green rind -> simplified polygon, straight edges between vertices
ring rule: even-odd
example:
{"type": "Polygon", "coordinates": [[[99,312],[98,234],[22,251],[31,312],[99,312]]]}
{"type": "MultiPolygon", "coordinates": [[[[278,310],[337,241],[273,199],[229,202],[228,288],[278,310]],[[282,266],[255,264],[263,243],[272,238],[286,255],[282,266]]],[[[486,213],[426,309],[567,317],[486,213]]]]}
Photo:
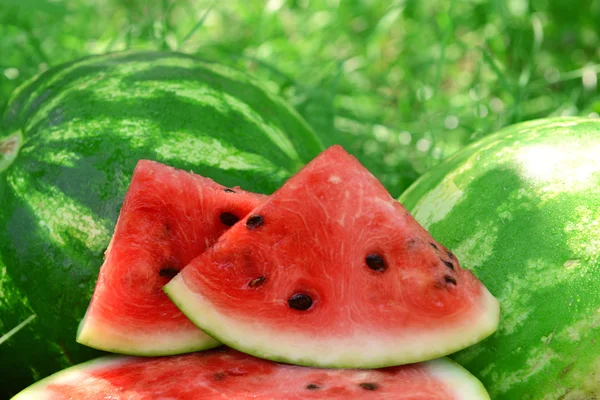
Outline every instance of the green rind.
{"type": "Polygon", "coordinates": [[[469,321],[473,323],[462,331],[454,329],[446,331],[421,332],[414,340],[421,338],[422,343],[428,343],[426,353],[414,353],[405,346],[412,344],[418,349],[425,346],[412,343],[401,342],[397,337],[391,340],[384,356],[379,356],[381,352],[367,347],[368,341],[376,341],[380,343],[389,338],[368,336],[356,338],[352,336],[352,341],[342,343],[346,338],[341,338],[333,342],[308,342],[305,335],[294,338],[278,336],[276,330],[262,324],[258,321],[254,324],[237,320],[221,313],[213,307],[209,300],[190,290],[180,274],[163,287],[163,291],[184,314],[205,333],[230,347],[242,352],[261,358],[279,362],[310,367],[331,368],[352,368],[369,369],[421,362],[445,356],[479,342],[494,333],[498,325],[499,315],[499,306],[497,300],[489,293],[483,292],[480,306],[483,311],[477,320],[469,321]],[[439,351],[432,351],[433,346],[437,346],[439,351]],[[445,340],[444,345],[439,347],[441,340],[445,340]],[[272,342],[271,338],[277,338],[277,343],[272,342]]]}
{"type": "Polygon", "coordinates": [[[481,379],[494,399],[565,399],[572,400],[591,399],[600,396],[600,279],[600,207],[600,121],[580,118],[555,118],[534,121],[509,127],[474,144],[424,175],[400,197],[401,201],[436,238],[454,250],[463,266],[469,267],[501,302],[503,314],[498,333],[479,344],[456,354],[454,358],[481,379]]]}
{"type": "MultiPolygon", "coordinates": [[[[39,334],[36,329],[39,325],[39,319],[31,307],[27,297],[20,289],[14,279],[7,274],[5,265],[0,255],[0,310],[12,310],[11,314],[3,311],[0,315],[0,355],[18,351],[26,345],[30,351],[35,352],[39,351],[44,352],[48,357],[59,360],[63,355],[58,346],[39,334]]],[[[41,374],[36,368],[0,359],[0,376],[11,376],[10,385],[22,388],[31,383],[31,377],[40,378],[41,374]]],[[[8,395],[3,395],[3,387],[9,386],[9,381],[2,378],[0,382],[0,398],[8,398],[8,395]]]]}
{"type": "MultiPolygon", "coordinates": [[[[48,70],[17,91],[6,109],[2,126],[3,132],[23,132],[23,142],[18,156],[0,176],[0,255],[5,263],[1,272],[12,278],[12,287],[5,289],[23,294],[38,317],[31,324],[0,347],[0,374],[9,382],[38,379],[66,366],[86,360],[98,353],[75,343],[77,325],[86,308],[132,172],[138,159],[151,159],[210,177],[227,186],[239,186],[255,192],[270,193],[301,166],[321,151],[322,147],[315,135],[290,107],[262,89],[261,85],[242,73],[177,53],[145,52],[123,52],[83,59],[48,70]],[[41,337],[53,344],[33,351],[30,343],[41,337]]],[[[18,310],[0,309],[1,318],[15,326],[30,315],[18,310]]],[[[0,397],[7,397],[23,387],[12,383],[0,387],[0,397]]]]}

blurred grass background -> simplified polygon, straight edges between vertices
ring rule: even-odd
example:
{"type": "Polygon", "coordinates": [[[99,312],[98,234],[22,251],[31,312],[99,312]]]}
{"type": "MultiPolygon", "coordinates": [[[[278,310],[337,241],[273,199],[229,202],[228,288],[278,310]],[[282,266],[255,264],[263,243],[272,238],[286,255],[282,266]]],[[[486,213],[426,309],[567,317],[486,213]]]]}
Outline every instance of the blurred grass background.
{"type": "Polygon", "coordinates": [[[362,160],[384,183],[395,196],[429,168],[476,139],[514,122],[552,115],[581,115],[599,117],[600,103],[597,80],[600,69],[600,0],[524,0],[492,1],[404,0],[392,1],[370,0],[159,0],[153,1],[131,0],[0,0],[0,110],[6,103],[13,88],[47,68],[81,56],[133,48],[177,50],[244,69],[269,81],[271,89],[286,98],[312,125],[325,144],[340,143],[362,160]]]}

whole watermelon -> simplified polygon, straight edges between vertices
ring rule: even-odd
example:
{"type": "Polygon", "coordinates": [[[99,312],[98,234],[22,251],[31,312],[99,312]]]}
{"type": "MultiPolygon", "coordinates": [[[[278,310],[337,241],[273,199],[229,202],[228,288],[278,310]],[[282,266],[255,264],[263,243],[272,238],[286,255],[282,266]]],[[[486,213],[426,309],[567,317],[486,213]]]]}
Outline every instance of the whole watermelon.
{"type": "Polygon", "coordinates": [[[400,200],[431,233],[438,240],[453,248],[464,266],[469,267],[501,302],[502,318],[498,332],[483,342],[457,354],[454,358],[481,379],[493,399],[560,399],[579,400],[600,398],[600,120],[569,118],[553,118],[514,125],[474,144],[423,176],[401,196],[400,200]]]}
{"type": "Polygon", "coordinates": [[[140,158],[151,159],[207,176],[225,185],[238,185],[249,191],[271,193],[288,177],[322,150],[320,142],[304,121],[281,100],[265,91],[259,83],[240,72],[178,53],[150,52],[125,52],[86,58],[48,70],[19,89],[8,104],[0,128],[0,391],[0,398],[5,398],[38,379],[65,367],[91,358],[96,353],[75,342],[77,325],[85,312],[134,167],[140,158]]]}

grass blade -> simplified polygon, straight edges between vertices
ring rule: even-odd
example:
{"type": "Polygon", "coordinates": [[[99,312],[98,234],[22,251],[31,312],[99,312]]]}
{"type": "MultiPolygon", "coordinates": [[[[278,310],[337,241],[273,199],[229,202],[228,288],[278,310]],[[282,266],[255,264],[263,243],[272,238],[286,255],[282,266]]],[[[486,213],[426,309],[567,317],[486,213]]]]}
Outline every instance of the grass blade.
{"type": "Polygon", "coordinates": [[[214,0],[204,13],[200,19],[188,33],[180,42],[178,48],[182,48],[180,47],[185,44],[185,42],[191,38],[196,32],[198,30],[202,27],[205,21],[213,8],[218,2],[218,0],[214,0]]]}
{"type": "Polygon", "coordinates": [[[7,341],[15,334],[22,329],[27,325],[33,321],[37,316],[36,314],[33,314],[30,316],[22,322],[8,332],[2,336],[0,338],[0,345],[7,341]]]}

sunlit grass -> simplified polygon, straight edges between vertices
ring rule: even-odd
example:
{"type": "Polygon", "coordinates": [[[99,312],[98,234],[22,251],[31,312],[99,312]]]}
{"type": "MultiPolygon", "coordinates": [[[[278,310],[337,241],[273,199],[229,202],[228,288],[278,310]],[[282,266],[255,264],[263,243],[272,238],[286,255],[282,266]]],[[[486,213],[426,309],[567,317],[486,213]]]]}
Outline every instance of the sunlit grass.
{"type": "Polygon", "coordinates": [[[381,178],[394,195],[398,193],[426,169],[478,138],[509,124],[548,115],[598,115],[600,108],[597,80],[600,69],[600,0],[569,1],[565,0],[453,1],[292,0],[167,1],[117,0],[81,1],[4,0],[0,8],[0,105],[6,103],[10,92],[23,81],[46,68],[83,55],[133,48],[172,49],[233,65],[269,80],[271,89],[283,95],[307,118],[326,144],[342,143],[381,178]]]}

